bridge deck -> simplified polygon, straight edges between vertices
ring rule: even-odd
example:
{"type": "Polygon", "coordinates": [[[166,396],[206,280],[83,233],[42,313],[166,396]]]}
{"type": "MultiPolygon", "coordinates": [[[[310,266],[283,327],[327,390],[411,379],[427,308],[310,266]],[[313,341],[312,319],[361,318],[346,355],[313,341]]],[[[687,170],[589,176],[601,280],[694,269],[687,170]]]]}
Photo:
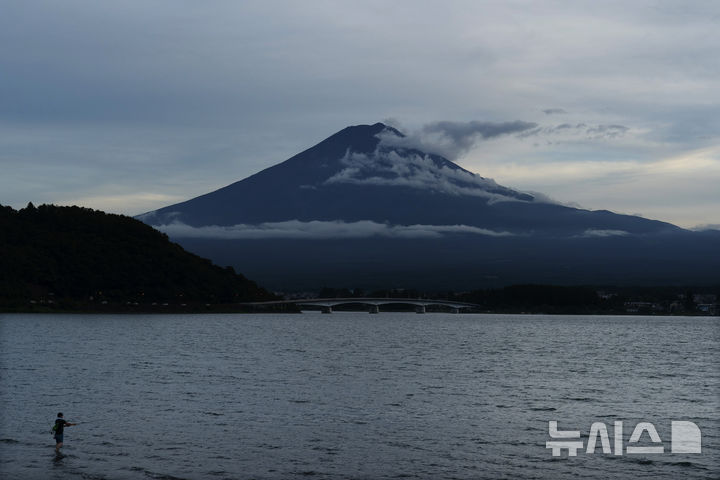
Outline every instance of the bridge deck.
{"type": "Polygon", "coordinates": [[[420,307],[426,307],[435,305],[458,309],[469,308],[480,308],[481,306],[476,304],[459,302],[448,300],[426,299],[396,298],[372,298],[368,297],[360,298],[351,297],[347,298],[323,298],[286,300],[246,303],[246,305],[253,305],[257,306],[286,305],[294,304],[300,306],[334,307],[339,305],[356,304],[361,304],[371,306],[377,306],[393,304],[397,304],[412,305],[420,307]]]}

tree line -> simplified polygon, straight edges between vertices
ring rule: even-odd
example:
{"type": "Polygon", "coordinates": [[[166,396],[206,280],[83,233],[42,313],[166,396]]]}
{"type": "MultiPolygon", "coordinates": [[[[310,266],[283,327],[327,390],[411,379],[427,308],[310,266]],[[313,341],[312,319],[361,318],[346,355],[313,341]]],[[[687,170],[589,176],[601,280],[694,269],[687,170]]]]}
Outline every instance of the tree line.
{"type": "Polygon", "coordinates": [[[185,250],[162,233],[133,218],[75,206],[67,207],[44,205],[36,207],[31,202],[26,208],[18,210],[0,205],[0,305],[4,310],[25,309],[28,305],[65,306],[80,308],[95,304],[181,304],[198,303],[221,304],[275,299],[274,295],[229,267],[223,268],[185,250]]]}

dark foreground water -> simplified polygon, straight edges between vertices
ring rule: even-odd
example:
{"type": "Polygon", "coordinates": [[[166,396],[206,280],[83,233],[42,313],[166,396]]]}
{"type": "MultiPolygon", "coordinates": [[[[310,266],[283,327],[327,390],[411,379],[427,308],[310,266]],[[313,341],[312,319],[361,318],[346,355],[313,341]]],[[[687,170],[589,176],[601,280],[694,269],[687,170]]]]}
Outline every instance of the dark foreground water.
{"type": "MultiPolygon", "coordinates": [[[[304,315],[184,315],[178,316],[0,315],[0,477],[7,479],[179,479],[406,478],[436,479],[529,478],[720,478],[720,318],[445,315],[340,313],[304,315]],[[580,449],[575,457],[553,457],[546,444],[551,419],[563,430],[579,430],[586,446],[591,423],[604,422],[614,448],[613,421],[623,421],[623,450],[638,422],[652,422],[660,437],[665,454],[603,454],[599,438],[594,455],[580,449]],[[694,421],[702,431],[702,454],[670,454],[670,424],[674,420],[694,421]],[[64,455],[56,458],[49,429],[58,410],[81,425],[66,429],[64,455]]],[[[646,431],[640,443],[654,445],[646,431]]]]}

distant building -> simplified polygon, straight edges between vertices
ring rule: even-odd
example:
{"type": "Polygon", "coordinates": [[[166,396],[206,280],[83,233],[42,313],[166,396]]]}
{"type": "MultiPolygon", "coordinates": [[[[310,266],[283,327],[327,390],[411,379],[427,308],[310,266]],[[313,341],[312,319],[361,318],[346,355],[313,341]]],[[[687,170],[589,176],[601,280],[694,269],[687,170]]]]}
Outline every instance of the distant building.
{"type": "Polygon", "coordinates": [[[600,298],[605,300],[613,298],[619,296],[617,295],[619,294],[610,292],[602,291],[596,291],[596,295],[600,298]]]}
{"type": "Polygon", "coordinates": [[[652,302],[638,301],[631,301],[629,302],[625,302],[625,308],[627,313],[637,313],[646,312],[651,313],[662,312],[666,310],[661,304],[652,302]]]}
{"type": "Polygon", "coordinates": [[[705,313],[709,315],[718,315],[718,312],[720,312],[720,305],[715,303],[703,303],[697,305],[697,309],[701,312],[705,313]]]}

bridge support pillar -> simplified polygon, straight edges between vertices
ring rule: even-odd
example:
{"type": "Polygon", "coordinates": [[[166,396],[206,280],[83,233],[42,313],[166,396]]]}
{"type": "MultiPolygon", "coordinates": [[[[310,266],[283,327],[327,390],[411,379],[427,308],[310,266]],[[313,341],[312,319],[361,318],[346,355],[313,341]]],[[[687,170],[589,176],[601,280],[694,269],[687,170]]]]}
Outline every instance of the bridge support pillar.
{"type": "Polygon", "coordinates": [[[377,305],[370,305],[369,308],[369,313],[372,314],[378,314],[379,312],[379,306],[377,305]]]}
{"type": "Polygon", "coordinates": [[[321,312],[324,314],[331,314],[332,312],[332,307],[330,306],[321,306],[321,312]]]}
{"type": "Polygon", "coordinates": [[[422,314],[426,313],[426,306],[424,305],[418,305],[415,310],[417,314],[422,314]]]}
{"type": "Polygon", "coordinates": [[[460,313],[460,309],[458,307],[454,307],[451,309],[451,313],[456,314],[460,313]]]}

